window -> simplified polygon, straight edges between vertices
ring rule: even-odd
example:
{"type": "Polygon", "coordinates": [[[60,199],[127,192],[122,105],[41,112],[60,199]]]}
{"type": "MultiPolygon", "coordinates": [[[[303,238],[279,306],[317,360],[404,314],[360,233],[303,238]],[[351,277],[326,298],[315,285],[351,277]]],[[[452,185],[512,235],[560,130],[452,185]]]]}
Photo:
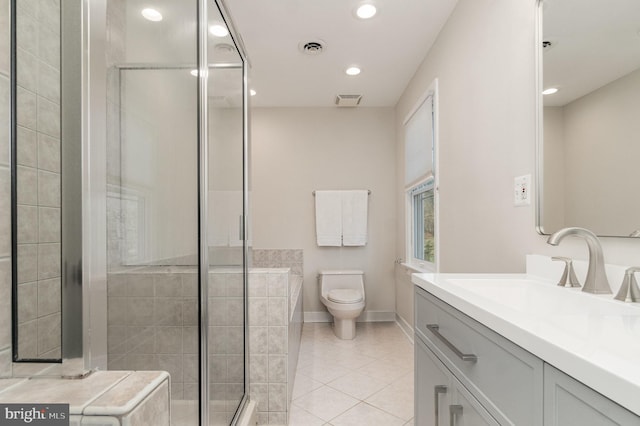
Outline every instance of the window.
{"type": "Polygon", "coordinates": [[[405,121],[405,188],[407,200],[407,212],[406,216],[407,228],[407,242],[406,257],[409,263],[420,269],[436,270],[437,251],[436,232],[436,203],[435,148],[434,90],[430,90],[417,105],[405,121]]]}
{"type": "Polygon", "coordinates": [[[434,177],[429,177],[425,182],[413,188],[411,192],[412,215],[413,243],[413,258],[419,261],[426,261],[431,263],[435,263],[435,251],[434,188],[434,177]]]}

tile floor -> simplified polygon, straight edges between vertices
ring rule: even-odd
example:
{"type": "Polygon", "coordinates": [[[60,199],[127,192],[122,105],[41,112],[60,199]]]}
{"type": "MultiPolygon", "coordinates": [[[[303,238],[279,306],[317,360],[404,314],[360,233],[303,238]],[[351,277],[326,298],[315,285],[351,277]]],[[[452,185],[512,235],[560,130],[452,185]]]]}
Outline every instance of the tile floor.
{"type": "Polygon", "coordinates": [[[397,324],[390,323],[357,323],[356,339],[350,341],[340,340],[334,336],[330,323],[304,323],[299,359],[294,385],[289,426],[401,426],[414,424],[413,345],[397,324]]]}

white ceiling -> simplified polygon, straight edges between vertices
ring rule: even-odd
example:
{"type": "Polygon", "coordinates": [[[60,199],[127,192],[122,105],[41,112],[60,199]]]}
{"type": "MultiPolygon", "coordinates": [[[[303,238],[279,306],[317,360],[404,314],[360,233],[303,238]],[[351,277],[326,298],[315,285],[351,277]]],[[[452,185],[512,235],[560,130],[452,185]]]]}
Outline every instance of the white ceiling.
{"type": "Polygon", "coordinates": [[[250,85],[258,94],[252,98],[252,106],[291,107],[333,106],[336,94],[362,94],[361,106],[394,106],[431,46],[455,6],[457,0],[370,0],[378,7],[378,14],[368,21],[355,18],[354,9],[364,1],[358,0],[226,0],[225,4],[244,42],[251,65],[250,85]],[[325,41],[325,50],[321,55],[311,56],[301,53],[298,47],[299,43],[320,40],[325,41]],[[362,70],[360,75],[353,77],[347,76],[344,71],[351,65],[358,65],[362,70]]]}
{"type": "Polygon", "coordinates": [[[543,97],[545,106],[562,106],[595,90],[631,72],[640,68],[640,0],[604,0],[596,1],[574,0],[544,0],[543,19],[543,39],[552,41],[555,45],[543,54],[543,73],[544,87],[559,87],[559,93],[543,97]]]}

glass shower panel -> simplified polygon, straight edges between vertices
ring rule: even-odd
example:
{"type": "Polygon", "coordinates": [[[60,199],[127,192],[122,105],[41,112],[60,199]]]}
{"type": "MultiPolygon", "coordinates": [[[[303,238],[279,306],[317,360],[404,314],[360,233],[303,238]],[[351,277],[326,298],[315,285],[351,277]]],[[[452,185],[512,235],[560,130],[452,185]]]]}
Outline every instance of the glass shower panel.
{"type": "Polygon", "coordinates": [[[230,424],[240,405],[245,391],[245,324],[244,297],[245,255],[243,222],[245,213],[243,182],[243,64],[222,16],[216,8],[210,6],[208,52],[209,59],[208,88],[208,159],[209,165],[208,196],[209,296],[209,330],[210,424],[230,424]]]}
{"type": "Polygon", "coordinates": [[[171,412],[173,425],[199,425],[199,319],[198,296],[199,283],[198,166],[198,79],[191,74],[197,63],[197,39],[198,1],[157,0],[152,7],[162,16],[161,20],[148,20],[142,13],[151,3],[135,0],[108,0],[106,4],[107,119],[107,361],[109,370],[165,370],[171,374],[171,412]]]}

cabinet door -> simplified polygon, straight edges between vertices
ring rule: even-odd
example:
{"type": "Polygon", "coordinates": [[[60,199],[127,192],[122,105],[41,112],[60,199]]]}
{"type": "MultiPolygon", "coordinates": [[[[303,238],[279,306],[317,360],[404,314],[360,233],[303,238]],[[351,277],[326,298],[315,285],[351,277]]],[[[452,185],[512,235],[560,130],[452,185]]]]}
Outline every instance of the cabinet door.
{"type": "Polygon", "coordinates": [[[416,336],[415,341],[415,422],[416,426],[446,426],[449,417],[448,406],[451,379],[450,374],[442,364],[436,359],[434,354],[427,348],[420,338],[416,336]]]}
{"type": "Polygon", "coordinates": [[[588,387],[549,365],[545,363],[544,370],[544,426],[603,426],[614,425],[635,426],[640,425],[640,418],[624,408],[588,387]]]}
{"type": "Polygon", "coordinates": [[[451,399],[454,403],[448,407],[449,426],[501,426],[467,389],[456,379],[452,378],[454,384],[451,399]]]}

